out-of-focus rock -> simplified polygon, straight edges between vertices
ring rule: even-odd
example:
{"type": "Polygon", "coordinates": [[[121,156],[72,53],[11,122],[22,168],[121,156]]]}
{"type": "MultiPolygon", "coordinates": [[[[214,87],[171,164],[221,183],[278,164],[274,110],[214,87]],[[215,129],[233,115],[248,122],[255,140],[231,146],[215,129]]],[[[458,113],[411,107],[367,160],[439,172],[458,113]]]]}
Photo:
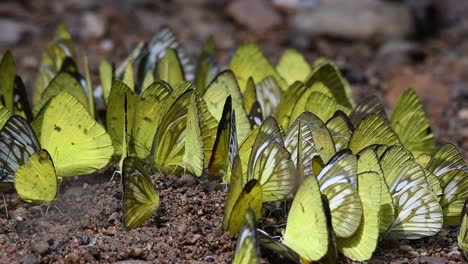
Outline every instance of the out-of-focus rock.
{"type": "Polygon", "coordinates": [[[468,1],[452,0],[434,0],[438,15],[441,22],[446,25],[455,23],[468,18],[468,1]]]}
{"type": "Polygon", "coordinates": [[[290,19],[290,25],[299,33],[305,34],[312,36],[322,35],[346,39],[373,42],[379,42],[391,39],[402,39],[411,34],[413,30],[413,23],[411,13],[407,6],[402,3],[393,1],[361,0],[328,0],[326,1],[321,1],[316,7],[299,9],[290,19]]]}
{"type": "Polygon", "coordinates": [[[288,12],[289,11],[295,11],[304,8],[309,8],[314,7],[321,2],[319,1],[321,0],[273,0],[273,5],[277,8],[284,11],[288,12]]]}
{"type": "Polygon", "coordinates": [[[32,241],[30,246],[32,251],[41,255],[42,255],[46,254],[49,250],[49,244],[45,241],[40,240],[38,241],[32,241]]]}
{"type": "Polygon", "coordinates": [[[0,44],[8,45],[12,45],[17,43],[26,34],[36,33],[40,30],[35,26],[25,22],[16,21],[12,19],[4,18],[0,18],[0,44]]]}
{"type": "Polygon", "coordinates": [[[371,64],[370,70],[382,76],[388,75],[395,71],[400,70],[401,66],[404,65],[421,62],[425,59],[426,53],[424,49],[419,43],[402,40],[393,40],[385,43],[380,47],[374,60],[371,64]]]}
{"type": "Polygon", "coordinates": [[[86,38],[99,38],[103,36],[106,31],[106,19],[102,16],[92,12],[85,12],[81,19],[81,24],[80,33],[81,37],[86,38]]]}
{"type": "Polygon", "coordinates": [[[426,262],[424,263],[431,264],[446,264],[448,262],[446,258],[438,257],[424,256],[421,259],[426,262]]]}
{"type": "Polygon", "coordinates": [[[227,11],[230,16],[236,21],[241,24],[253,31],[259,33],[265,32],[270,29],[277,25],[281,24],[282,20],[280,16],[272,6],[271,2],[263,0],[249,1],[251,0],[235,0],[228,6],[227,11]]]}

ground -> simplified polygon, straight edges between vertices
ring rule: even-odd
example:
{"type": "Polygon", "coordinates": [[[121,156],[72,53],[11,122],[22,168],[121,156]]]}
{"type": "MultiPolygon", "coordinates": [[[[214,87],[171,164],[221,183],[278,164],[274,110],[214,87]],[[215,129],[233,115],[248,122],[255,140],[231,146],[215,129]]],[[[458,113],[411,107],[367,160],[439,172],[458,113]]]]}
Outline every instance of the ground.
{"type": "MultiPolygon", "coordinates": [[[[20,74],[28,86],[32,87],[42,51],[59,23],[66,23],[72,30],[80,56],[86,53],[90,56],[91,68],[96,81],[99,60],[105,57],[118,64],[138,41],[147,40],[163,24],[171,25],[190,54],[195,55],[205,39],[212,33],[219,46],[219,58],[225,66],[237,46],[244,41],[257,41],[274,62],[287,47],[298,48],[311,63],[317,56],[325,56],[335,60],[353,86],[354,97],[359,100],[376,93],[388,106],[393,104],[400,92],[411,85],[422,99],[438,143],[452,142],[458,145],[464,155],[468,156],[468,56],[468,23],[461,23],[422,40],[379,44],[363,41],[355,42],[322,37],[306,38],[296,35],[285,23],[259,33],[237,23],[224,12],[224,5],[209,1],[131,1],[103,1],[99,3],[87,0],[69,1],[14,1],[0,4],[1,19],[14,21],[20,24],[16,29],[25,31],[15,42],[0,42],[0,53],[12,48],[20,74]]],[[[110,181],[112,171],[109,167],[93,175],[63,180],[60,188],[57,201],[49,208],[24,203],[16,195],[12,195],[8,205],[11,217],[7,220],[0,205],[0,263],[19,262],[29,263],[46,262],[113,262],[130,259],[167,263],[226,263],[232,260],[236,238],[222,231],[221,224],[227,189],[218,183],[199,182],[188,176],[180,179],[172,176],[154,175],[153,179],[160,191],[161,205],[155,216],[142,227],[127,232],[122,224],[120,178],[110,181]]],[[[457,228],[445,228],[436,236],[415,241],[381,242],[371,263],[463,263],[462,253],[458,249],[456,241],[457,228]]]]}

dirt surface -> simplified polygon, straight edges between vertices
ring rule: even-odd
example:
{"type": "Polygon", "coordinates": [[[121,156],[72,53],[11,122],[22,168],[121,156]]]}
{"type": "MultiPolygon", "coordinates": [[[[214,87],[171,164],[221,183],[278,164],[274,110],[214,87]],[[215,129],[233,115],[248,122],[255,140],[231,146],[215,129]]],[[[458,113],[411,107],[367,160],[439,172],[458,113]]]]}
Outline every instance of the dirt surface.
{"type": "Polygon", "coordinates": [[[160,191],[161,204],[157,214],[142,227],[127,232],[122,223],[122,192],[119,179],[110,182],[108,178],[100,174],[99,178],[91,176],[61,183],[59,200],[51,207],[30,205],[22,202],[15,195],[9,205],[11,216],[7,221],[3,215],[1,220],[0,249],[0,264],[19,261],[24,263],[51,262],[71,263],[86,262],[114,262],[127,259],[157,261],[163,263],[180,263],[186,260],[197,260],[204,262],[227,263],[232,258],[235,242],[232,237],[222,231],[221,224],[226,193],[224,188],[213,189],[213,184],[199,184],[190,175],[179,178],[154,174],[153,179],[160,191]]]}
{"type": "MultiPolygon", "coordinates": [[[[354,97],[359,101],[369,95],[377,94],[389,107],[406,86],[412,86],[422,99],[438,143],[449,142],[457,144],[467,158],[468,150],[468,23],[459,23],[421,41],[400,41],[389,43],[356,42],[318,37],[309,38],[295,33],[286,23],[288,13],[276,11],[281,21],[270,28],[259,32],[236,20],[235,14],[228,14],[226,1],[193,0],[189,1],[111,1],[69,0],[64,1],[8,1],[0,4],[0,19],[18,23],[12,30],[21,31],[17,40],[0,39],[0,53],[11,48],[16,59],[19,74],[24,78],[28,86],[32,87],[42,51],[59,23],[66,23],[72,32],[80,55],[89,54],[94,78],[97,82],[98,65],[100,58],[107,58],[118,64],[138,41],[147,40],[164,24],[169,24],[177,33],[184,47],[194,56],[208,35],[213,35],[218,45],[220,62],[226,66],[236,46],[245,41],[257,41],[274,62],[287,47],[298,48],[311,63],[320,55],[335,60],[353,86],[354,97]]],[[[56,204],[60,210],[50,206],[47,215],[45,207],[26,204],[14,194],[8,204],[11,216],[8,220],[0,204],[0,263],[20,262],[27,263],[50,262],[74,263],[87,262],[113,262],[131,259],[162,263],[229,263],[232,259],[236,238],[223,232],[220,226],[227,189],[215,183],[198,183],[189,177],[180,179],[170,176],[154,175],[153,179],[160,191],[161,206],[156,215],[142,227],[127,232],[121,222],[121,188],[118,179],[110,182],[112,171],[108,170],[97,175],[68,179],[62,183],[56,204]]],[[[445,228],[437,236],[414,241],[381,242],[371,263],[465,263],[456,243],[456,228],[445,228]]]]}

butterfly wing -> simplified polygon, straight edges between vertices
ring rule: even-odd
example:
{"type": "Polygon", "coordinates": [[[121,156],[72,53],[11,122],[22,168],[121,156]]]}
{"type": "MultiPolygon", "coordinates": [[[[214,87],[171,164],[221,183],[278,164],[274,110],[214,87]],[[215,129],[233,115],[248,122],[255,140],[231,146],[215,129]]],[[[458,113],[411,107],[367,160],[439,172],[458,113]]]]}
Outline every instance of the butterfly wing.
{"type": "Polygon", "coordinates": [[[422,186],[412,186],[404,189],[392,195],[395,207],[395,219],[390,228],[384,236],[385,238],[398,239],[418,239],[427,236],[435,235],[441,229],[443,222],[443,215],[441,207],[436,196],[428,189],[422,186]]]}
{"type": "Polygon", "coordinates": [[[52,159],[47,150],[41,149],[29,157],[24,164],[21,165],[16,172],[14,179],[15,187],[20,197],[27,202],[43,204],[50,204],[55,199],[57,192],[57,177],[52,159]]]}
{"type": "Polygon", "coordinates": [[[379,215],[379,225],[380,233],[386,232],[394,220],[394,208],[392,196],[389,190],[389,188],[385,180],[383,172],[377,154],[372,146],[361,151],[358,155],[358,179],[360,174],[368,172],[376,173],[380,180],[381,186],[381,195],[379,215]]]}
{"type": "Polygon", "coordinates": [[[416,157],[424,153],[428,154],[432,153],[435,147],[435,140],[430,128],[429,122],[425,116],[422,103],[413,89],[408,89],[400,96],[396,104],[390,117],[391,125],[392,127],[398,135],[403,145],[416,157]]]}
{"type": "Polygon", "coordinates": [[[245,215],[244,219],[244,223],[238,238],[234,256],[233,264],[254,264],[260,262],[260,252],[257,239],[257,232],[255,226],[256,219],[255,214],[252,210],[248,210],[245,215]]]}
{"type": "Polygon", "coordinates": [[[230,68],[234,73],[239,83],[240,90],[244,92],[246,88],[247,80],[251,77],[255,80],[256,84],[264,79],[269,76],[272,76],[281,88],[281,90],[286,90],[288,86],[285,81],[278,73],[268,60],[258,46],[252,43],[246,43],[238,48],[230,63],[230,68]]]}
{"type": "Polygon", "coordinates": [[[98,124],[95,119],[91,117],[87,109],[73,96],[65,92],[61,92],[50,100],[47,105],[43,108],[34,122],[38,122],[35,127],[39,128],[40,134],[39,139],[43,148],[49,152],[54,162],[58,177],[64,177],[73,176],[91,173],[105,166],[109,161],[114,151],[111,139],[102,125],[98,124]]]}
{"type": "Polygon", "coordinates": [[[296,81],[303,81],[311,74],[312,70],[311,66],[307,61],[305,57],[300,54],[297,50],[293,49],[286,49],[280,58],[276,67],[277,72],[283,77],[288,85],[290,85],[296,81]]]}
{"type": "Polygon", "coordinates": [[[149,219],[159,206],[159,194],[152,182],[150,177],[145,169],[141,160],[131,157],[124,158],[122,172],[123,170],[123,188],[124,192],[123,199],[123,213],[125,228],[132,229],[142,225],[145,221],[149,219]]]}
{"type": "Polygon", "coordinates": [[[227,179],[228,173],[229,168],[238,152],[238,146],[236,132],[235,113],[232,109],[231,100],[230,95],[226,100],[224,107],[222,116],[218,126],[217,134],[212,153],[209,163],[208,168],[210,175],[221,175],[225,181],[229,182],[229,179],[227,179]]]}
{"type": "Polygon", "coordinates": [[[357,153],[366,147],[373,145],[384,145],[389,146],[399,144],[399,141],[397,136],[385,122],[385,120],[378,114],[370,114],[365,117],[354,130],[348,145],[348,148],[352,150],[353,153],[357,153]]]}
{"type": "Polygon", "coordinates": [[[356,261],[364,261],[370,259],[377,246],[379,235],[379,214],[381,206],[381,178],[376,172],[368,171],[358,175],[359,188],[358,189],[359,196],[362,203],[362,208],[363,212],[361,221],[358,229],[353,235],[347,238],[337,238],[337,247],[344,255],[356,261]]]}
{"type": "Polygon", "coordinates": [[[1,174],[2,176],[0,180],[1,184],[7,188],[13,184],[15,173],[20,166],[26,163],[29,157],[41,149],[39,142],[34,132],[28,122],[24,118],[14,115],[9,117],[5,124],[0,131],[0,158],[1,174]]]}
{"type": "Polygon", "coordinates": [[[341,111],[337,111],[332,118],[331,118],[326,122],[326,126],[330,133],[333,139],[335,146],[337,152],[346,148],[351,137],[352,132],[354,128],[349,118],[345,113],[341,111]]]}
{"type": "Polygon", "coordinates": [[[251,128],[250,122],[243,107],[243,98],[241,93],[235,75],[230,71],[224,71],[219,74],[208,86],[203,97],[210,113],[218,122],[222,119],[223,107],[227,97],[231,95],[231,104],[233,109],[236,113],[236,130],[238,142],[243,142],[250,132],[251,128]]]}
{"type": "Polygon", "coordinates": [[[317,180],[313,177],[306,177],[304,181],[299,188],[294,198],[288,215],[288,219],[283,239],[285,244],[303,258],[309,261],[315,261],[320,259],[328,252],[329,234],[327,226],[327,221],[317,180]],[[314,223],[312,226],[310,223],[314,223]]]}
{"type": "Polygon", "coordinates": [[[458,245],[463,251],[466,257],[468,253],[468,198],[465,202],[461,220],[459,232],[457,237],[458,245]]]}

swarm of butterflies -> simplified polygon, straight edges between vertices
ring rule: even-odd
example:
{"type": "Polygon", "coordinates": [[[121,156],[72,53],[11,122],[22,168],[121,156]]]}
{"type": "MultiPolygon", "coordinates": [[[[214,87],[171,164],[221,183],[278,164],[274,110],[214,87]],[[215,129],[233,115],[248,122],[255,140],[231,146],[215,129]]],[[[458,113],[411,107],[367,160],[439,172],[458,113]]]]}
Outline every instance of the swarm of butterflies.
{"type": "Polygon", "coordinates": [[[231,58],[229,69],[222,70],[216,58],[216,45],[212,39],[206,40],[195,65],[186,54],[171,30],[165,26],[147,43],[141,42],[117,68],[104,59],[99,66],[100,85],[92,86],[87,57],[83,58],[84,71],[80,71],[76,63],[77,57],[71,35],[65,26],[59,26],[54,37],[43,53],[30,104],[22,81],[16,72],[14,59],[10,51],[4,54],[0,64],[0,190],[3,194],[16,191],[25,202],[51,205],[57,198],[58,182],[66,178],[99,172],[110,163],[115,164],[115,173],[122,176],[124,225],[129,229],[143,225],[159,208],[159,193],[150,175],[151,171],[179,175],[187,173],[200,177],[217,177],[229,186],[222,226],[228,232],[239,235],[233,263],[258,263],[261,257],[260,250],[274,254],[287,261],[298,263],[322,262],[335,263],[340,253],[353,260],[362,261],[370,259],[380,239],[417,239],[434,235],[445,225],[461,225],[458,244],[464,251],[468,251],[468,210],[464,204],[468,197],[468,168],[459,150],[450,143],[437,148],[420,100],[413,89],[405,90],[388,116],[378,97],[371,97],[356,105],[351,96],[351,88],[334,63],[326,59],[319,59],[312,65],[297,51],[290,49],[285,51],[276,65],[271,64],[258,46],[252,43],[242,44],[231,58]],[[279,211],[274,229],[262,221],[279,211]],[[261,222],[264,229],[256,227],[261,222]]]}

